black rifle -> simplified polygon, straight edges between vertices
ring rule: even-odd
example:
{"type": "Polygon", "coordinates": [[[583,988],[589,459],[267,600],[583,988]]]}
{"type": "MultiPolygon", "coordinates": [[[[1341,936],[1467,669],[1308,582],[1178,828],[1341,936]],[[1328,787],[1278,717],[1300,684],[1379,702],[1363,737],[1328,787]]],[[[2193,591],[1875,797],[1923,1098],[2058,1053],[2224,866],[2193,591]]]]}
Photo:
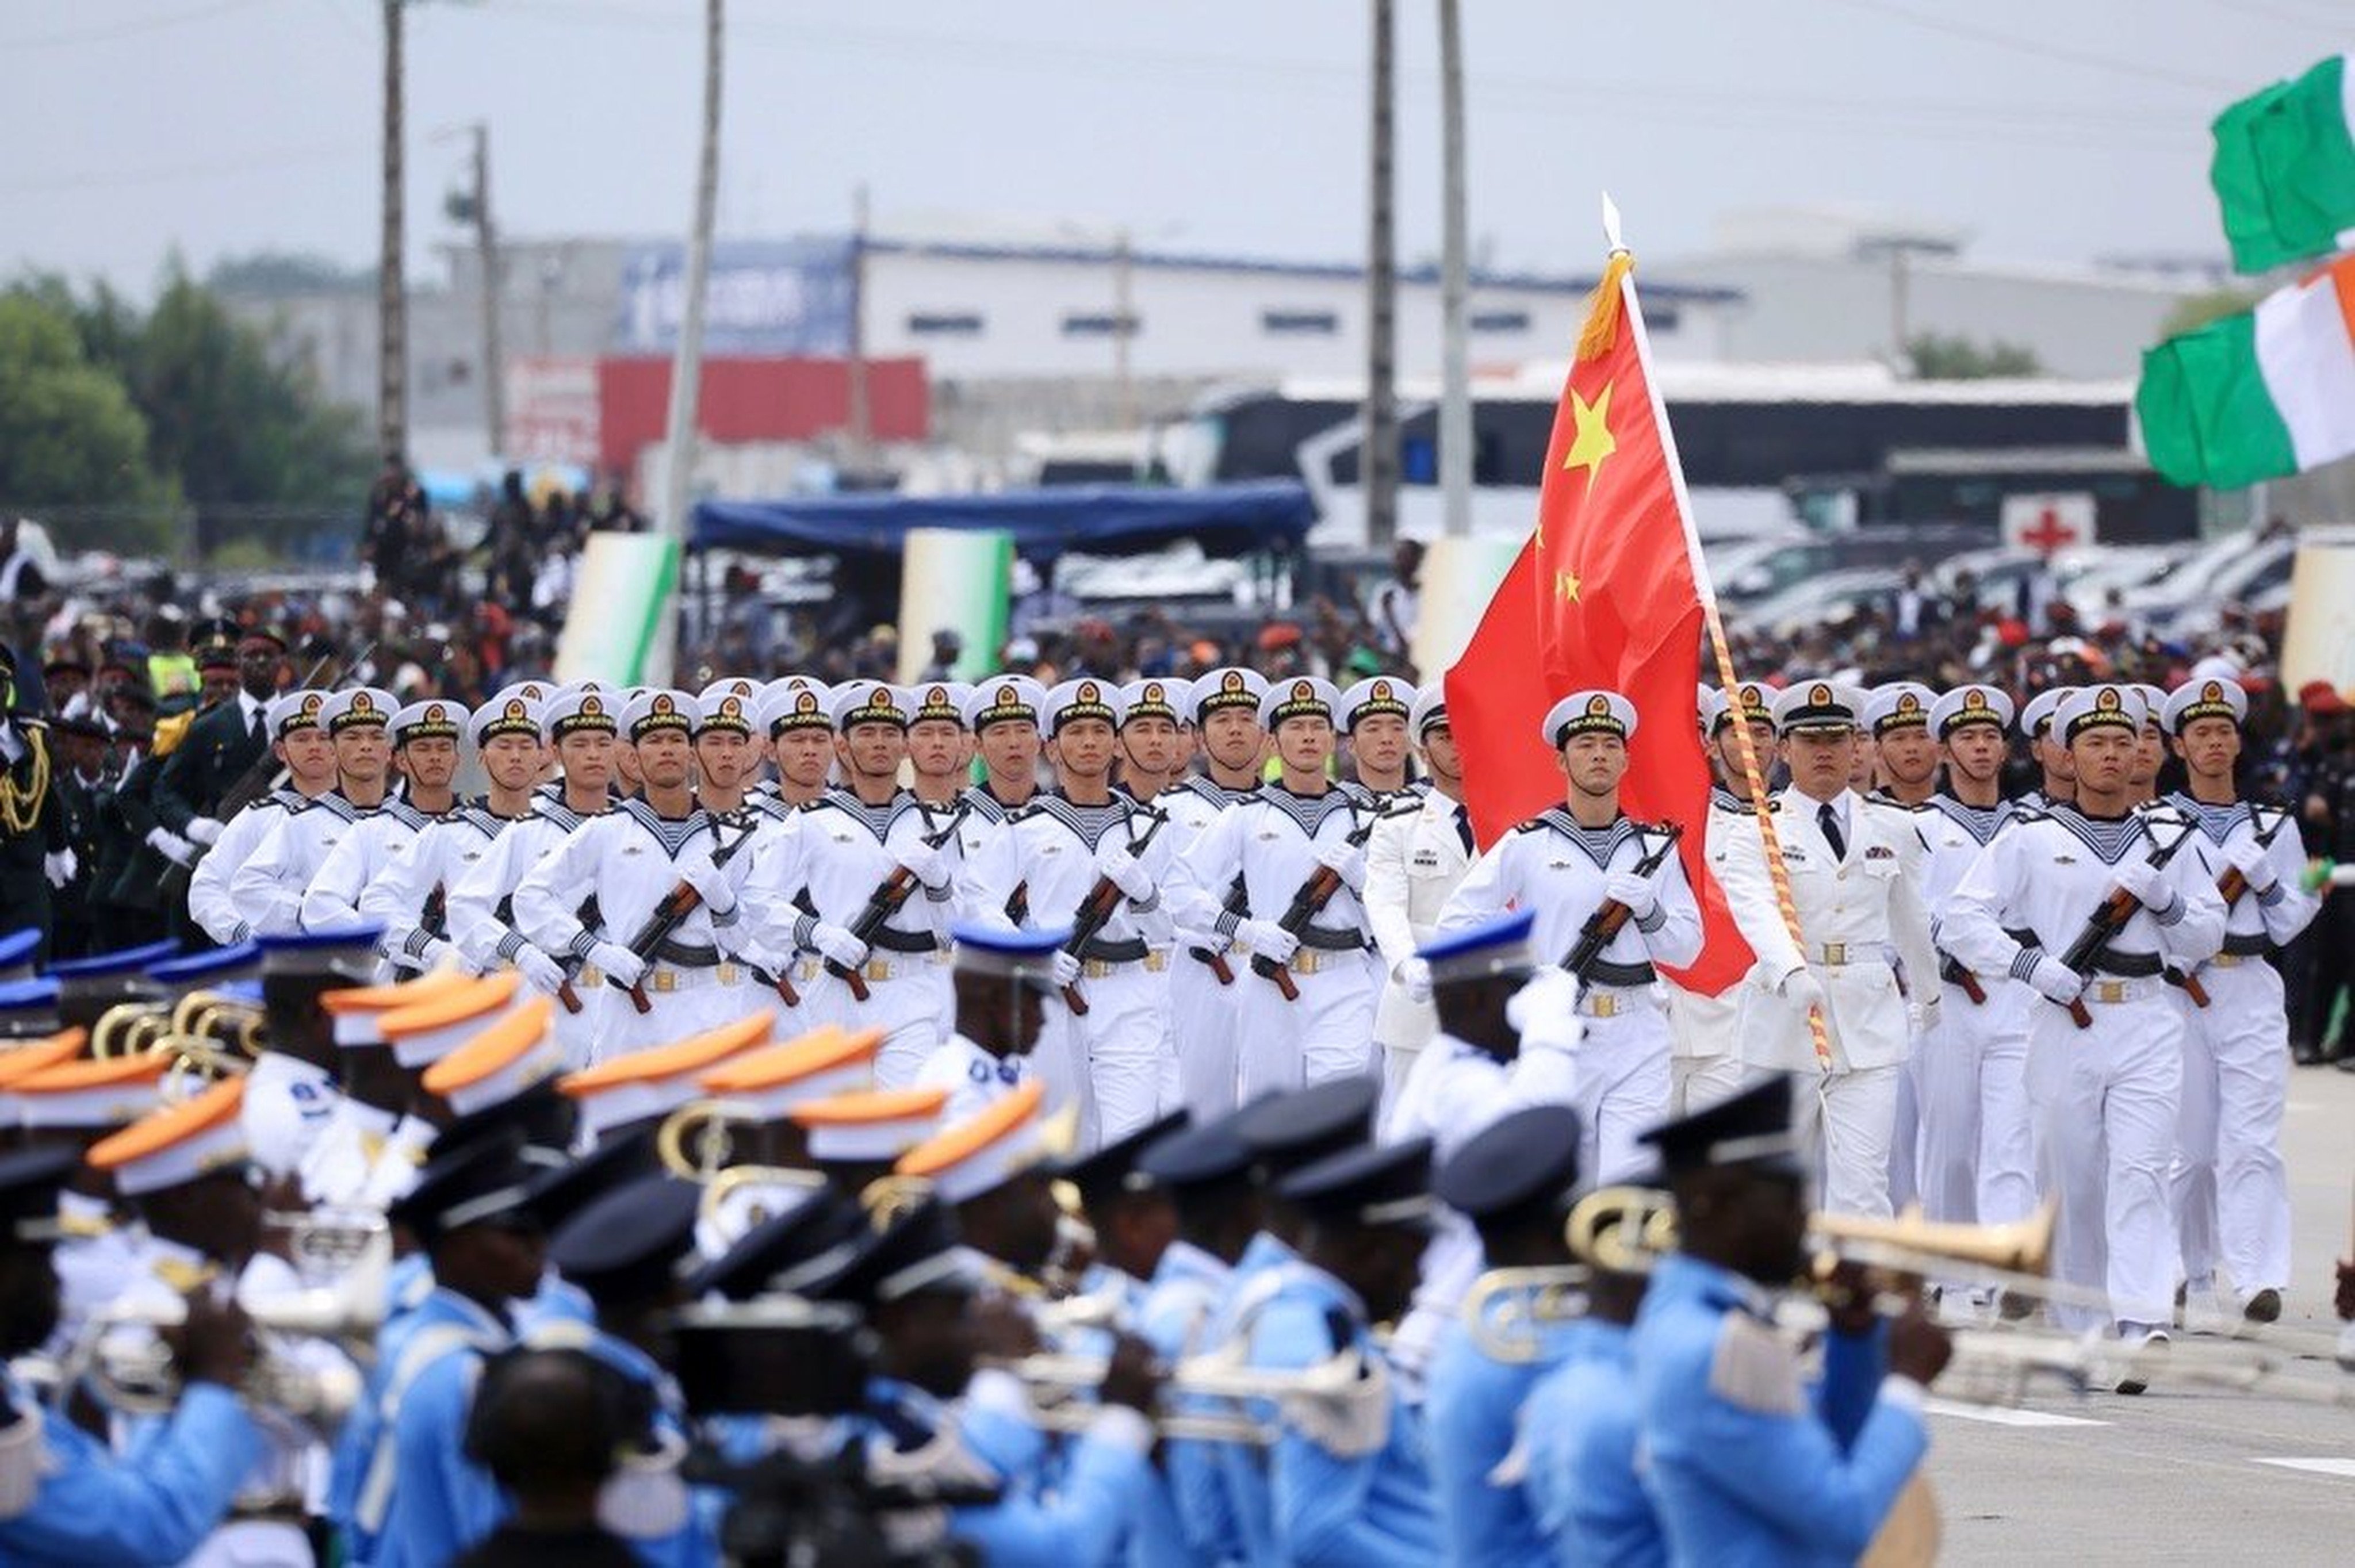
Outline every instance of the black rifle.
{"type": "MultiPolygon", "coordinates": [[[[848,932],[862,944],[871,945],[872,939],[904,904],[916,888],[916,877],[904,866],[895,866],[869,895],[865,906],[848,932]]],[[[867,1001],[870,994],[861,972],[829,958],[825,962],[826,972],[845,982],[857,1000],[867,1001]]],[[[971,806],[961,798],[944,827],[921,839],[927,848],[937,849],[948,842],[971,806]]],[[[926,822],[933,820],[926,811],[926,822]]]]}
{"type": "MultiPolygon", "coordinates": [[[[1083,948],[1100,933],[1125,896],[1113,879],[1101,875],[1078,908],[1071,934],[1060,949],[1077,958],[1083,956],[1083,948]]],[[[1167,813],[1146,806],[1145,813],[1146,824],[1142,833],[1128,843],[1125,849],[1133,857],[1141,857],[1160,827],[1168,821],[1167,813]]],[[[1090,1008],[1076,984],[1062,987],[1062,995],[1070,1010],[1076,1016],[1086,1016],[1090,1008]]]]}
{"type": "MultiPolygon", "coordinates": [[[[2114,887],[2088,918],[2083,928],[2062,957],[2062,965],[2083,977],[2090,978],[2114,939],[2143,905],[2124,887],[2114,887]]],[[[2194,824],[2183,822],[2179,832],[2166,843],[2156,845],[2146,861],[2153,869],[2163,869],[2179,848],[2198,831],[2194,824]]],[[[2081,997],[2065,1004],[2073,1021],[2081,1029],[2091,1028],[2092,1019],[2081,997]]]]}
{"type": "MultiPolygon", "coordinates": [[[[1614,899],[1604,898],[1587,918],[1572,947],[1561,962],[1561,966],[1584,985],[1606,947],[1618,934],[1633,913],[1629,906],[1614,899]]],[[[1637,862],[1633,874],[1647,879],[1658,870],[1681,837],[1682,826],[1672,822],[1661,824],[1650,830],[1661,835],[1658,842],[1637,862]]]]}
{"type": "MultiPolygon", "coordinates": [[[[1340,876],[1330,868],[1321,864],[1301,883],[1276,924],[1297,940],[1343,885],[1340,876]]],[[[1422,801],[1411,798],[1403,806],[1389,805],[1387,796],[1377,796],[1370,808],[1370,813],[1354,827],[1344,841],[1348,848],[1362,848],[1380,823],[1391,817],[1420,812],[1422,801]]],[[[1287,964],[1279,963],[1265,955],[1255,955],[1251,962],[1254,973],[1273,982],[1287,1001],[1297,999],[1299,993],[1287,964]]]]}
{"type": "MultiPolygon", "coordinates": [[[[651,965],[660,948],[691,912],[704,901],[701,893],[682,879],[659,901],[627,945],[643,961],[651,965]]],[[[734,837],[711,855],[714,868],[725,867],[753,836],[757,827],[748,812],[739,811],[716,819],[713,831],[716,838],[719,826],[724,824],[737,828],[734,837]]],[[[636,1012],[643,1015],[651,1012],[651,1003],[641,978],[625,986],[636,1012]]],[[[623,986],[617,976],[607,976],[609,985],[623,986]]],[[[778,981],[781,993],[790,985],[788,980],[778,981]]],[[[787,996],[789,1003],[798,998],[787,996]]]]}

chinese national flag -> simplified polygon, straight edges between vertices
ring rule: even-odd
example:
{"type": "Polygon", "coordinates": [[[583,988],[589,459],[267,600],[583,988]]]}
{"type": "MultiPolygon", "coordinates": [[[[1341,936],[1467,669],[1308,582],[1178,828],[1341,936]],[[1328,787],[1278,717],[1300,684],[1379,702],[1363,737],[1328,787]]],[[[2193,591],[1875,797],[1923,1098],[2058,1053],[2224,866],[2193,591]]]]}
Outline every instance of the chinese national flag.
{"type": "Polygon", "coordinates": [[[1483,846],[1564,795],[1563,773],[1540,733],[1549,708],[1572,691],[1602,687],[1627,696],[1640,715],[1621,799],[1636,820],[1680,823],[1682,864],[1703,905],[1706,943],[1699,962],[1675,977],[1689,988],[1714,996],[1740,979],[1753,962],[1703,857],[1710,778],[1698,733],[1696,706],[1704,613],[1686,544],[1675,481],[1636,334],[1623,314],[1636,308],[1625,252],[1615,252],[1598,290],[1557,411],[1542,479],[1536,531],[1501,583],[1465,653],[1444,677],[1450,726],[1465,763],[1465,790],[1476,836],[1483,846]]]}

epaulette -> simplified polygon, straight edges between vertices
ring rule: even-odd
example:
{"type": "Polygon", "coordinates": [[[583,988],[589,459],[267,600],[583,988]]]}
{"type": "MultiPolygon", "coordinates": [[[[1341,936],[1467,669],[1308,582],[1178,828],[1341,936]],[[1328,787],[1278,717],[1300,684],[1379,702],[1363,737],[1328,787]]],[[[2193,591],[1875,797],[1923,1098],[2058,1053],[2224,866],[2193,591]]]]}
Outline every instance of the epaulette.
{"type": "Polygon", "coordinates": [[[167,757],[182,743],[197,715],[192,712],[180,714],[158,720],[155,727],[149,749],[150,754],[158,759],[167,757]]]}
{"type": "Polygon", "coordinates": [[[1525,834],[1544,829],[1548,826],[1542,817],[1533,816],[1515,826],[1512,831],[1517,834],[1525,834]]]}
{"type": "Polygon", "coordinates": [[[2011,808],[1999,826],[2009,826],[2019,823],[2051,819],[2052,814],[2044,807],[2025,805],[2015,800],[2011,805],[2011,808]]]}
{"type": "Polygon", "coordinates": [[[1722,1320],[1710,1372],[1710,1392],[1742,1411],[1768,1415],[1796,1415],[1807,1408],[1799,1359],[1791,1345],[1773,1328],[1740,1311],[1731,1311],[1722,1320]]]}

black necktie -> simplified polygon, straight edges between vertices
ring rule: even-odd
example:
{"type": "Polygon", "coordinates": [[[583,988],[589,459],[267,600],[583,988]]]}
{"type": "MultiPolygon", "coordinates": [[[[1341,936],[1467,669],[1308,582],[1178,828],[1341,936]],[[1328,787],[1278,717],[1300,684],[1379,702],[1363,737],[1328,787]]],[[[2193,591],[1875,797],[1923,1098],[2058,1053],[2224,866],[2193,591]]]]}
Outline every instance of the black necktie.
{"type": "Polygon", "coordinates": [[[1466,856],[1476,856],[1474,835],[1469,824],[1467,806],[1459,803],[1455,808],[1455,816],[1456,830],[1466,856]]]}
{"type": "Polygon", "coordinates": [[[1817,816],[1820,828],[1832,851],[1836,860],[1845,861],[1846,847],[1837,810],[1831,801],[1819,804],[1817,816]]]}
{"type": "Polygon", "coordinates": [[[250,728],[250,739],[257,748],[266,750],[268,742],[264,716],[261,709],[257,707],[253,713],[250,728]]]}

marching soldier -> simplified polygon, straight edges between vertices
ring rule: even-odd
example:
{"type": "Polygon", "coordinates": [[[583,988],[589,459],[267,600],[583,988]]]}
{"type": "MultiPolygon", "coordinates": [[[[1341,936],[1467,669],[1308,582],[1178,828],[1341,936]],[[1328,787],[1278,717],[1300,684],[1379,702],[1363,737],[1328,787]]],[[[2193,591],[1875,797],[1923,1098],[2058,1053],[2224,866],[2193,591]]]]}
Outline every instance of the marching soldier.
{"type": "MultiPolygon", "coordinates": [[[[2017,810],[1962,878],[1943,913],[1941,929],[1957,960],[1977,973],[2018,977],[2051,1005],[2030,1005],[2030,1100],[2036,1108],[2038,1163],[2060,1205],[2053,1274],[2069,1284],[2107,1291],[2110,1319],[2128,1344],[2164,1347],[2175,1264],[2169,1184],[2180,1109],[2183,1021],[2166,992],[2163,969],[2194,970],[2218,950],[2225,924],[2214,865],[2196,822],[2169,814],[2128,811],[2126,780],[2143,725],[2140,699],[2122,687],[2103,684],[2075,691],[2057,707],[2051,727],[2072,756],[2076,800],[2041,812],[2017,810]],[[2074,966],[2062,958],[2092,930],[2095,947],[2074,966]],[[2094,931],[2088,917],[2126,916],[2094,931]]],[[[2055,1305],[2055,1315],[2071,1328],[2094,1328],[2099,1316],[2077,1305],[2055,1305]]],[[[2148,1371],[2138,1359],[2121,1381],[2120,1392],[2142,1392],[2148,1371]]]]}
{"type": "Polygon", "coordinates": [[[1280,776],[1229,810],[1173,864],[1172,912],[1180,926],[1235,940],[1253,956],[1249,973],[1236,968],[1242,993],[1237,1023],[1239,1093],[1245,1101],[1269,1090],[1355,1075],[1370,1068],[1372,1008],[1380,974],[1363,923],[1364,840],[1371,828],[1369,811],[1326,776],[1335,741],[1335,692],[1330,683],[1305,676],[1273,686],[1262,700],[1261,722],[1274,740],[1280,776]],[[1314,913],[1303,901],[1313,880],[1330,891],[1314,913]],[[1239,909],[1227,904],[1228,889],[1240,876],[1245,894],[1239,909]]]}
{"type": "Polygon", "coordinates": [[[397,974],[411,975],[432,969],[457,954],[450,933],[449,901],[452,887],[484,858],[506,827],[530,815],[534,806],[534,786],[545,756],[537,702],[517,692],[501,692],[466,719],[468,735],[489,785],[485,796],[464,803],[428,822],[359,892],[358,918],[383,925],[385,951],[397,974]]]}
{"type": "Polygon", "coordinates": [[[286,645],[281,634],[264,624],[246,628],[234,641],[238,687],[234,701],[218,704],[199,716],[160,769],[154,794],[154,811],[159,826],[200,848],[215,845],[227,828],[220,814],[224,796],[281,741],[280,726],[272,710],[283,688],[286,645]]]}
{"type": "Polygon", "coordinates": [[[41,930],[46,949],[52,929],[52,890],[70,882],[78,866],[55,784],[57,763],[47,721],[16,707],[15,656],[0,645],[0,686],[5,686],[5,700],[0,700],[0,907],[11,912],[12,923],[41,930]]]}
{"type": "Polygon", "coordinates": [[[1408,721],[1418,696],[1415,687],[1391,677],[1375,677],[1352,685],[1339,697],[1336,722],[1348,741],[1354,783],[1367,801],[1412,788],[1411,762],[1414,743],[1408,721]]]}
{"type": "MultiPolygon", "coordinates": [[[[1209,923],[1194,924],[1178,900],[1172,899],[1173,955],[1169,983],[1169,1047],[1176,1059],[1179,1100],[1199,1122],[1223,1114],[1236,1106],[1239,1017],[1238,978],[1227,955],[1231,942],[1209,923]]],[[[1193,684],[1187,706],[1203,751],[1205,770],[1173,785],[1151,804],[1168,814],[1173,863],[1183,863],[1224,813],[1256,790],[1266,737],[1258,714],[1265,683],[1252,671],[1229,667],[1210,672],[1193,684]]],[[[1238,885],[1218,891],[1222,908],[1241,895],[1238,885]]]]}
{"type": "Polygon", "coordinates": [[[964,709],[972,689],[961,682],[937,681],[920,685],[911,691],[912,705],[907,733],[907,752],[914,795],[933,808],[952,805],[964,789],[970,752],[964,709]]]}
{"type": "Polygon", "coordinates": [[[457,803],[452,786],[461,761],[460,741],[473,717],[463,705],[434,698],[402,708],[394,716],[389,731],[394,763],[404,782],[401,789],[356,823],[325,855],[303,893],[298,913],[301,928],[313,931],[344,929],[361,922],[360,904],[422,832],[453,812],[457,803]]]}
{"type": "Polygon", "coordinates": [[[1698,904],[1673,850],[1623,813],[1618,793],[1637,718],[1632,704],[1616,692],[1575,692],[1554,705],[1541,729],[1566,777],[1566,805],[1547,810],[1498,840],[1476,861],[1439,917],[1442,933],[1459,932],[1494,919],[1510,906],[1534,912],[1531,945],[1558,963],[1574,953],[1585,926],[1612,903],[1628,913],[1580,978],[1576,1007],[1584,1035],[1579,1049],[1576,1096],[1586,1130],[1583,1159],[1605,1181],[1635,1164],[1635,1135],[1665,1115],[1669,1098],[1670,1027],[1656,965],[1687,965],[1700,955],[1702,935],[1698,904]]]}
{"type": "Polygon", "coordinates": [[[2221,951],[2193,975],[2206,994],[2200,1006],[2185,986],[2174,993],[2186,1029],[2179,1144],[2173,1189],[2188,1299],[2200,1301],[2213,1290],[2213,1268],[2221,1254],[2247,1321],[2275,1322],[2291,1274],[2289,1195],[2279,1144],[2286,1092],[2288,1030],[2283,981],[2269,959],[2305,929],[2319,903],[2304,887],[2305,851],[2289,814],[2239,800],[2234,784],[2248,700],[2238,684],[2208,678],[2179,688],[2165,703],[2164,723],[2187,770],[2187,791],[2169,796],[2169,805],[2197,820],[2230,888],[2221,951]]]}
{"type": "Polygon", "coordinates": [[[982,923],[1002,924],[1019,898],[1030,927],[1070,928],[1109,887],[1112,907],[1077,950],[1054,955],[1054,982],[1080,995],[1084,1011],[1066,1006],[1051,1010],[1036,1065],[1059,1104],[1078,1105],[1085,1147],[1124,1137],[1152,1119],[1158,1093],[1167,991],[1163,982],[1172,929],[1161,902],[1171,854],[1151,815],[1109,784],[1121,714],[1117,689],[1090,677],[1063,683],[1049,694],[1044,715],[1060,785],[998,827],[966,869],[969,896],[982,923]]]}
{"type": "Polygon", "coordinates": [[[1408,720],[1411,736],[1429,780],[1419,813],[1381,821],[1368,842],[1365,897],[1368,922],[1388,973],[1374,1019],[1374,1039],[1381,1053],[1387,1103],[1393,1100],[1437,1025],[1426,986],[1414,964],[1416,952],[1433,938],[1441,913],[1477,852],[1464,797],[1464,771],[1448,720],[1443,687],[1434,685],[1415,697],[1408,720]]]}
{"type": "Polygon", "coordinates": [[[100,951],[94,898],[106,836],[101,804],[115,784],[107,766],[108,737],[103,724],[92,717],[60,718],[52,723],[49,736],[56,745],[52,785],[66,849],[44,857],[44,871],[50,879],[54,921],[52,949],[55,956],[69,959],[100,951]],[[53,879],[59,869],[67,872],[62,882],[53,879]]]}
{"type": "Polygon", "coordinates": [[[1937,973],[1921,889],[1923,845],[1911,814],[1864,800],[1849,787],[1860,706],[1851,690],[1821,680],[1798,682],[1774,699],[1773,712],[1791,785],[1768,800],[1800,936],[1796,940],[1781,914],[1783,895],[1769,867],[1762,831],[1732,832],[1710,853],[1730,909],[1758,961],[1747,983],[1741,1029],[1747,1067],[1821,1076],[1815,1093],[1801,1098],[1804,1128],[1820,1124],[1826,1208],[1837,1212],[1887,1215],[1890,1211],[1888,1180],[1899,1075],[1912,1030],[1934,1023],[1939,1005],[1929,977],[1937,973]],[[1819,1014],[1830,1053],[1828,1067],[1818,1066],[1809,1014],[1819,1014]]]}
{"type": "MultiPolygon", "coordinates": [[[[724,848],[719,823],[695,804],[690,780],[696,700],[683,692],[654,690],[634,697],[622,714],[622,732],[644,778],[643,795],[582,823],[534,865],[515,887],[515,928],[542,952],[572,954],[621,988],[637,987],[630,1003],[607,998],[591,1049],[593,1061],[626,1055],[739,1019],[744,1013],[744,967],[720,953],[714,932],[736,922],[743,865],[719,863],[724,848]],[[677,887],[690,888],[698,901],[653,950],[640,953],[623,944],[677,887]],[[584,892],[597,906],[594,925],[579,912],[584,892]]],[[[730,838],[751,830],[738,826],[730,838]]]]}
{"type": "MultiPolygon", "coordinates": [[[[1867,692],[1860,711],[1862,741],[1873,754],[1873,784],[1864,792],[1868,800],[1888,807],[1918,812],[1934,788],[1938,752],[1930,734],[1929,719],[1936,694],[1916,682],[1894,680],[1867,692]]],[[[1919,1202],[1922,1104],[1918,1069],[1923,1049],[1919,1026],[1910,1039],[1896,1083],[1897,1091],[1890,1148],[1889,1197],[1892,1210],[1900,1211],[1919,1202]]],[[[1927,981],[1907,978],[1909,989],[1928,989],[1927,981]]],[[[1925,895],[1923,907],[1934,910],[1937,904],[1925,895]]]]}
{"type": "Polygon", "coordinates": [[[1825,1348],[1823,1384],[1810,1402],[1796,1348],[1766,1317],[1765,1294],[1796,1278],[1806,1264],[1803,1141],[1792,1124],[1793,1077],[1781,1074],[1651,1132],[1677,1205],[1678,1248],[1654,1268],[1631,1340],[1642,1451],[1673,1564],[1786,1561],[1855,1562],[1868,1550],[1912,1483],[1929,1444],[1923,1412],[1924,1391],[1951,1357],[1951,1339],[1914,1307],[1891,1324],[1884,1339],[1866,1294],[1836,1314],[1825,1348]]]}
{"type": "Polygon", "coordinates": [[[2073,772],[2069,750],[2055,732],[2051,722],[2058,706],[2077,688],[2053,686],[2030,698],[2019,710],[2019,724],[2032,764],[2037,768],[2039,783],[2019,798],[2021,805],[2039,810],[2073,799],[2073,772]]]}
{"type": "MultiPolygon", "coordinates": [[[[1730,696],[1710,688],[1700,688],[1699,716],[1712,773],[1710,811],[1704,824],[1704,851],[1713,865],[1717,848],[1727,833],[1751,831],[1745,819],[1751,809],[1737,725],[1746,730],[1763,784],[1774,764],[1775,748],[1768,688],[1744,682],[1730,696]]],[[[1670,1115],[1731,1093],[1742,1082],[1742,1062],[1739,1046],[1741,989],[1737,985],[1716,996],[1703,995],[1667,979],[1672,1033],[1670,1115]]]]}
{"type": "Polygon", "coordinates": [[[246,940],[255,930],[251,916],[258,912],[232,893],[232,880],[282,821],[334,791],[337,778],[336,750],[322,722],[326,694],[314,691],[286,693],[271,700],[266,718],[274,753],[285,768],[288,781],[239,813],[219,833],[213,850],[196,863],[189,882],[188,911],[195,923],[217,944],[230,945],[246,940]]]}
{"type": "Polygon", "coordinates": [[[1122,720],[1119,730],[1118,786],[1140,801],[1151,801],[1186,777],[1188,705],[1190,683],[1172,677],[1147,677],[1121,688],[1122,720]]]}
{"type": "Polygon", "coordinates": [[[831,689],[823,684],[798,676],[771,684],[764,691],[762,711],[776,770],[773,800],[783,808],[795,808],[814,803],[825,793],[835,758],[831,689]]]}
{"type": "Polygon", "coordinates": [[[285,934],[301,931],[300,905],[313,878],[332,851],[364,816],[379,809],[387,795],[389,752],[387,731],[397,708],[389,693],[362,686],[329,693],[318,709],[318,725],[328,736],[336,760],[338,784],[281,817],[229,877],[229,895],[259,934],[285,934]]]}
{"type": "Polygon", "coordinates": [[[1035,678],[1018,675],[998,675],[977,684],[966,697],[965,720],[985,768],[984,779],[965,791],[971,812],[964,831],[966,852],[970,854],[984,832],[1031,801],[1038,793],[1038,763],[1043,746],[1040,724],[1047,691],[1035,678]]]}
{"type": "Polygon", "coordinates": [[[1039,1038],[1055,975],[1054,958],[1069,931],[1028,931],[1011,933],[990,926],[957,926],[954,930],[955,1022],[952,1035],[929,1057],[916,1077],[914,1087],[943,1089],[948,1096],[943,1115],[950,1121],[961,1121],[1031,1081],[1031,1053],[1039,1038]]]}
{"type": "Polygon", "coordinates": [[[2157,779],[2168,755],[2169,737],[2163,719],[2169,694],[2158,687],[2138,682],[2129,688],[2143,700],[2146,719],[2128,775],[2129,805],[2137,808],[2157,798],[2157,779]]]}
{"type": "Polygon", "coordinates": [[[762,696],[755,683],[739,678],[715,682],[698,695],[693,742],[696,799],[700,805],[716,816],[728,816],[743,806],[762,757],[757,725],[762,696]]]}

